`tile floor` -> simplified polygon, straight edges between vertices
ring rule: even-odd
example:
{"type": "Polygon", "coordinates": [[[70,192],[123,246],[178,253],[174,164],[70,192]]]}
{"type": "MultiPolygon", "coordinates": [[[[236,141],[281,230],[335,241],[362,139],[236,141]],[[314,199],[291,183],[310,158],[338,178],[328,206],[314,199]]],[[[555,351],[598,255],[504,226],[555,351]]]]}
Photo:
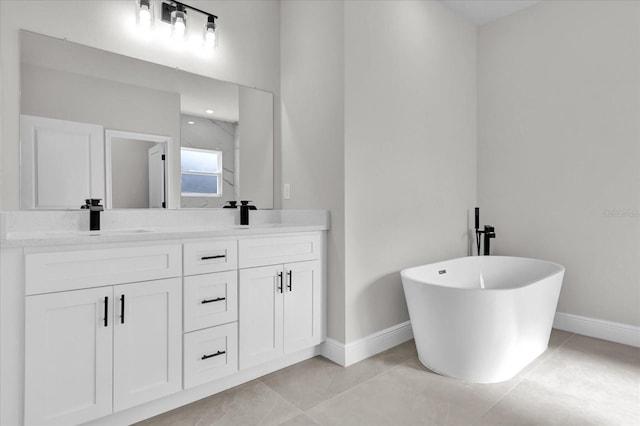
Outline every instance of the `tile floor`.
{"type": "Polygon", "coordinates": [[[138,426],[191,425],[364,425],[368,426],[429,425],[640,425],[640,349],[608,342],[553,329],[548,350],[511,381],[495,384],[470,384],[438,375],[423,367],[418,360],[414,342],[410,341],[347,368],[341,367],[321,357],[316,357],[242,385],[142,422],[138,426]]]}

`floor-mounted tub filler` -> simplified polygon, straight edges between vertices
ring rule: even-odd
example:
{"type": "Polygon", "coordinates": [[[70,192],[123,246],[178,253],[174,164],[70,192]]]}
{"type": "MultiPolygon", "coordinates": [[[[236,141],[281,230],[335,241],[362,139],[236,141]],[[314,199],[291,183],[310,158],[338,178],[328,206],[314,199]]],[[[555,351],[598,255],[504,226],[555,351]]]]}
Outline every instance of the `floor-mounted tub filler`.
{"type": "Polygon", "coordinates": [[[478,256],[461,258],[401,270],[401,276],[419,358],[423,365],[437,373],[466,381],[480,383],[494,383],[510,379],[547,349],[565,268],[555,263],[525,258],[494,256],[478,256]]]}

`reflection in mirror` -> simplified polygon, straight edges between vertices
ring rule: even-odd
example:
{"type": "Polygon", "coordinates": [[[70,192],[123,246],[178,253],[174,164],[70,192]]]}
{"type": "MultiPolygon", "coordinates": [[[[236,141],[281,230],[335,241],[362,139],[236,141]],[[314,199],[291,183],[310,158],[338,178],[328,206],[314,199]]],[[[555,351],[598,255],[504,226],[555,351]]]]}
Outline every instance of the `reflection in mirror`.
{"type": "MultiPolygon", "coordinates": [[[[73,192],[85,194],[81,198],[104,198],[107,208],[143,208],[155,205],[149,199],[152,185],[163,186],[166,205],[170,208],[189,207],[221,207],[228,200],[251,199],[260,208],[273,208],[273,97],[271,93],[228,83],[22,30],[20,34],[21,60],[21,115],[69,122],[76,126],[89,125],[101,129],[102,139],[91,136],[91,141],[83,144],[78,141],[75,145],[87,149],[95,143],[101,144],[102,158],[92,158],[78,171],[87,183],[73,192]],[[204,149],[221,152],[222,165],[220,190],[213,196],[181,196],[180,147],[204,149]],[[137,138],[123,137],[112,141],[116,151],[108,150],[104,129],[147,135],[161,135],[175,142],[165,147],[166,163],[164,181],[147,181],[148,189],[140,183],[135,192],[120,194],[120,190],[134,190],[117,182],[120,176],[134,175],[133,167],[139,177],[148,173],[141,165],[142,150],[150,148],[137,138]],[[206,124],[211,135],[191,129],[186,129],[186,120],[206,124]]],[[[47,186],[37,180],[39,164],[36,158],[31,158],[29,165],[21,164],[21,205],[23,209],[42,208],[77,208],[76,195],[68,196],[68,202],[59,203],[59,194],[45,194],[47,186]],[[41,199],[34,198],[34,194],[41,194],[41,199]]],[[[47,149],[56,151],[59,158],[89,158],[80,152],[61,152],[65,149],[74,149],[71,143],[50,138],[47,149]]],[[[58,182],[70,181],[66,167],[49,167],[46,171],[58,182]]],[[[30,149],[37,154],[38,147],[23,143],[30,136],[21,130],[21,156],[30,149]]],[[[56,166],[53,161],[46,166],[56,166]]]]}
{"type": "Polygon", "coordinates": [[[192,116],[185,115],[181,116],[181,207],[221,207],[231,200],[239,200],[238,190],[239,186],[236,162],[239,158],[237,152],[239,148],[238,129],[238,123],[192,116]],[[205,164],[193,165],[194,160],[205,164]]]}
{"type": "Polygon", "coordinates": [[[166,154],[171,148],[171,138],[160,136],[110,130],[106,130],[106,143],[105,147],[106,163],[106,207],[118,209],[135,208],[167,208],[166,190],[167,186],[167,165],[166,154]]]}

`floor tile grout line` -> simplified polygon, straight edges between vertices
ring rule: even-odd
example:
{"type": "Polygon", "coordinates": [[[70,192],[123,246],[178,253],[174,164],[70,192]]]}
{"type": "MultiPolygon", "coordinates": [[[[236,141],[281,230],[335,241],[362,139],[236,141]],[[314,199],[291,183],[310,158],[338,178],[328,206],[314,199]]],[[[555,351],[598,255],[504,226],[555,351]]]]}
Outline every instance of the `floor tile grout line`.
{"type": "Polygon", "coordinates": [[[414,357],[412,356],[386,369],[381,371],[370,377],[346,389],[341,392],[326,399],[315,404],[304,410],[304,414],[308,416],[313,420],[319,425],[322,426],[322,423],[315,417],[308,411],[322,404],[332,400],[345,393],[353,389],[366,383],[382,374],[390,371],[397,368],[406,363],[414,357]]]}
{"type": "MultiPolygon", "coordinates": [[[[388,368],[382,370],[378,372],[372,376],[360,382],[353,385],[337,394],[316,403],[304,409],[300,407],[284,395],[261,379],[265,376],[256,379],[268,387],[304,413],[308,415],[307,411],[348,391],[376,377],[385,372],[389,371],[410,360],[413,356],[409,356],[409,357],[388,368]]],[[[346,369],[356,364],[352,364],[351,366],[347,367],[342,367],[346,369]]],[[[371,357],[361,361],[362,362],[372,358],[371,357]]],[[[322,356],[321,354],[316,356],[322,356]]],[[[332,362],[334,361],[328,360],[332,362]]]]}
{"type": "Polygon", "coordinates": [[[548,361],[548,359],[567,343],[570,340],[576,335],[573,333],[566,338],[563,342],[551,351],[549,352],[548,356],[544,359],[537,365],[528,372],[521,377],[513,386],[509,387],[498,400],[487,409],[481,413],[478,417],[471,422],[472,425],[477,423],[480,419],[495,407],[506,397],[519,385],[536,370],[543,364],[548,361]]]}

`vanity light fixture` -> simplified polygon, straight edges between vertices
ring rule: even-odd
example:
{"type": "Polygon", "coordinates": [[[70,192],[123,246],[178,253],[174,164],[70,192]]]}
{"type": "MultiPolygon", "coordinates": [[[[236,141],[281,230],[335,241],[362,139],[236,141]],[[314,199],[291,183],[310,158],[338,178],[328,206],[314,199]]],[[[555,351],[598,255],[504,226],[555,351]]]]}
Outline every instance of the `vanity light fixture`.
{"type": "Polygon", "coordinates": [[[187,39],[187,11],[194,11],[206,16],[206,21],[203,32],[202,39],[204,47],[212,50],[216,48],[218,36],[217,31],[217,16],[177,1],[164,1],[162,4],[162,13],[161,20],[171,25],[174,38],[181,40],[187,39]]]}
{"type": "Polygon", "coordinates": [[[213,114],[214,112],[214,110],[208,109],[204,111],[208,114],[213,114]]]}

